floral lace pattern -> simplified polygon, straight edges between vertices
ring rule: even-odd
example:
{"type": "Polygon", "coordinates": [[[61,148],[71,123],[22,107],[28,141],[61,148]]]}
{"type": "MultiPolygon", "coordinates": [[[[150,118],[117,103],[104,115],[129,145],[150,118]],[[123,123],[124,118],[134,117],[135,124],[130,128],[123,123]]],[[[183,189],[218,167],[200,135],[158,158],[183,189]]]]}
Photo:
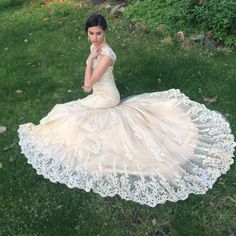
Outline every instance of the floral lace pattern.
{"type": "MultiPolygon", "coordinates": [[[[225,174],[233,162],[234,147],[236,146],[229,124],[220,113],[207,109],[205,105],[192,101],[178,90],[173,89],[166,91],[140,95],[128,98],[121,102],[118,107],[106,109],[107,113],[100,109],[92,109],[99,114],[92,118],[87,112],[84,123],[89,122],[91,126],[86,134],[97,137],[89,143],[90,139],[83,136],[80,132],[81,127],[77,126],[78,137],[74,136],[73,131],[70,135],[74,137],[67,140],[62,144],[51,144],[52,148],[47,148],[47,140],[44,144],[40,138],[41,131],[39,126],[47,124],[47,120],[38,126],[29,123],[20,126],[18,130],[22,152],[36,171],[38,175],[42,175],[51,181],[65,184],[70,188],[77,188],[98,193],[103,197],[117,195],[126,200],[130,200],[153,207],[167,201],[173,202],[186,199],[191,194],[203,194],[211,188],[221,174],[225,174]],[[168,116],[160,115],[160,120],[153,121],[151,112],[154,108],[158,111],[167,106],[170,111],[179,109],[183,117],[187,117],[190,125],[180,123],[179,134],[172,130],[168,131],[164,118],[170,123],[174,122],[168,116]],[[194,146],[192,155],[192,149],[186,149],[188,140],[181,136],[181,127],[198,139],[192,142],[194,146]],[[71,151],[70,162],[66,162],[63,156],[70,144],[79,150],[71,151]],[[73,145],[80,137],[81,143],[90,148],[83,153],[80,146],[73,145]],[[160,136],[158,142],[151,137],[153,132],[160,136]],[[175,155],[168,150],[170,143],[176,151],[175,155]],[[114,130],[119,129],[113,136],[109,132],[112,126],[114,130]],[[120,150],[113,149],[113,153],[108,151],[115,145],[120,150]],[[162,106],[162,101],[171,101],[166,106],[162,106]],[[109,147],[105,142],[108,139],[113,146],[109,147]],[[144,125],[138,126],[141,119],[144,125]],[[137,156],[141,149],[143,155],[137,156]],[[147,124],[154,129],[148,129],[147,124]],[[146,159],[145,152],[150,159],[146,159]],[[169,132],[166,137],[164,132],[169,132]],[[153,161],[150,165],[148,160],[153,161]],[[132,116],[134,109],[136,113],[132,116]],[[133,142],[137,146],[132,146],[133,142]],[[105,128],[106,133],[102,132],[105,128]]],[[[54,110],[48,120],[57,122],[54,114],[58,113],[54,110]]],[[[178,129],[178,123],[175,124],[174,129],[178,129]]],[[[84,120],[80,117],[77,122],[84,120]]],[[[79,104],[78,100],[75,105],[79,104]]]]}

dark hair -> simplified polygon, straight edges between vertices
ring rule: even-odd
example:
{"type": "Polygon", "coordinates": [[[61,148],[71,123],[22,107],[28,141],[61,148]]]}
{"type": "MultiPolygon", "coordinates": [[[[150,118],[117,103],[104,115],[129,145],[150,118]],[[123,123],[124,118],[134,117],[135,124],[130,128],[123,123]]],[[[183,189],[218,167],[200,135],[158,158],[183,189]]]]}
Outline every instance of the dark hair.
{"type": "Polygon", "coordinates": [[[89,27],[98,26],[99,26],[105,31],[107,28],[107,24],[105,18],[101,15],[96,13],[94,14],[93,14],[90,16],[88,18],[85,25],[85,30],[87,34],[87,32],[89,27]]]}

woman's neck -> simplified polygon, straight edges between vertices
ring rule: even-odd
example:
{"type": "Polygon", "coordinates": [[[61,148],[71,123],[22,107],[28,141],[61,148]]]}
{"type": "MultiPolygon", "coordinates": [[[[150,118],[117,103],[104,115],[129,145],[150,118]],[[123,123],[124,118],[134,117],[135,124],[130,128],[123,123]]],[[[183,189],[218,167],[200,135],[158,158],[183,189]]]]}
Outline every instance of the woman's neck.
{"type": "Polygon", "coordinates": [[[98,45],[93,45],[97,48],[103,48],[101,47],[107,46],[107,44],[104,40],[102,43],[98,45]]]}

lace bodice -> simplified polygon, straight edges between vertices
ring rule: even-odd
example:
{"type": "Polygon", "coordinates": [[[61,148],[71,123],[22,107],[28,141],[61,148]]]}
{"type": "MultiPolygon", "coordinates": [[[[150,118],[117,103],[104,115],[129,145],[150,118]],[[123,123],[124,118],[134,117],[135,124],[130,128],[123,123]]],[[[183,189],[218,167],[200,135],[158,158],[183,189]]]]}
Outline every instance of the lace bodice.
{"type": "MultiPolygon", "coordinates": [[[[104,46],[101,51],[100,55],[105,55],[112,59],[113,61],[113,65],[108,67],[107,69],[101,77],[93,86],[93,93],[85,98],[82,102],[83,105],[90,107],[98,108],[113,107],[119,104],[120,100],[120,96],[114,80],[113,69],[114,64],[116,60],[116,55],[112,49],[108,46],[104,46]]],[[[95,69],[98,64],[99,60],[99,55],[98,58],[93,61],[93,69],[95,69]]],[[[93,46],[94,45],[91,45],[90,50],[92,50],[93,46]]]]}

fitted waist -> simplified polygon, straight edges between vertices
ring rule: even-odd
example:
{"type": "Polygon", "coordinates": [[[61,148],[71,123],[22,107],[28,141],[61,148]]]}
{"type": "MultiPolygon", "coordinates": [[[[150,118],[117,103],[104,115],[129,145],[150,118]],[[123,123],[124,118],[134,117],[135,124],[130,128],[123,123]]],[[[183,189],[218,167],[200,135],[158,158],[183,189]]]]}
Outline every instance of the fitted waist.
{"type": "Polygon", "coordinates": [[[103,92],[108,91],[109,93],[109,89],[111,91],[117,90],[114,80],[114,79],[109,78],[109,79],[107,78],[105,79],[101,79],[94,84],[93,87],[93,91],[99,92],[101,91],[103,92]]]}
{"type": "Polygon", "coordinates": [[[110,89],[112,88],[106,89],[105,87],[102,89],[98,89],[100,90],[94,89],[93,90],[93,95],[95,95],[104,99],[107,98],[105,99],[112,100],[120,100],[120,96],[119,92],[117,88],[114,88],[110,89]]]}
{"type": "Polygon", "coordinates": [[[109,94],[108,92],[106,93],[101,91],[95,92],[97,91],[92,91],[94,92],[81,100],[81,104],[82,104],[88,107],[97,108],[104,108],[113,107],[117,106],[120,102],[120,96],[118,90],[117,91],[109,94]]]}

